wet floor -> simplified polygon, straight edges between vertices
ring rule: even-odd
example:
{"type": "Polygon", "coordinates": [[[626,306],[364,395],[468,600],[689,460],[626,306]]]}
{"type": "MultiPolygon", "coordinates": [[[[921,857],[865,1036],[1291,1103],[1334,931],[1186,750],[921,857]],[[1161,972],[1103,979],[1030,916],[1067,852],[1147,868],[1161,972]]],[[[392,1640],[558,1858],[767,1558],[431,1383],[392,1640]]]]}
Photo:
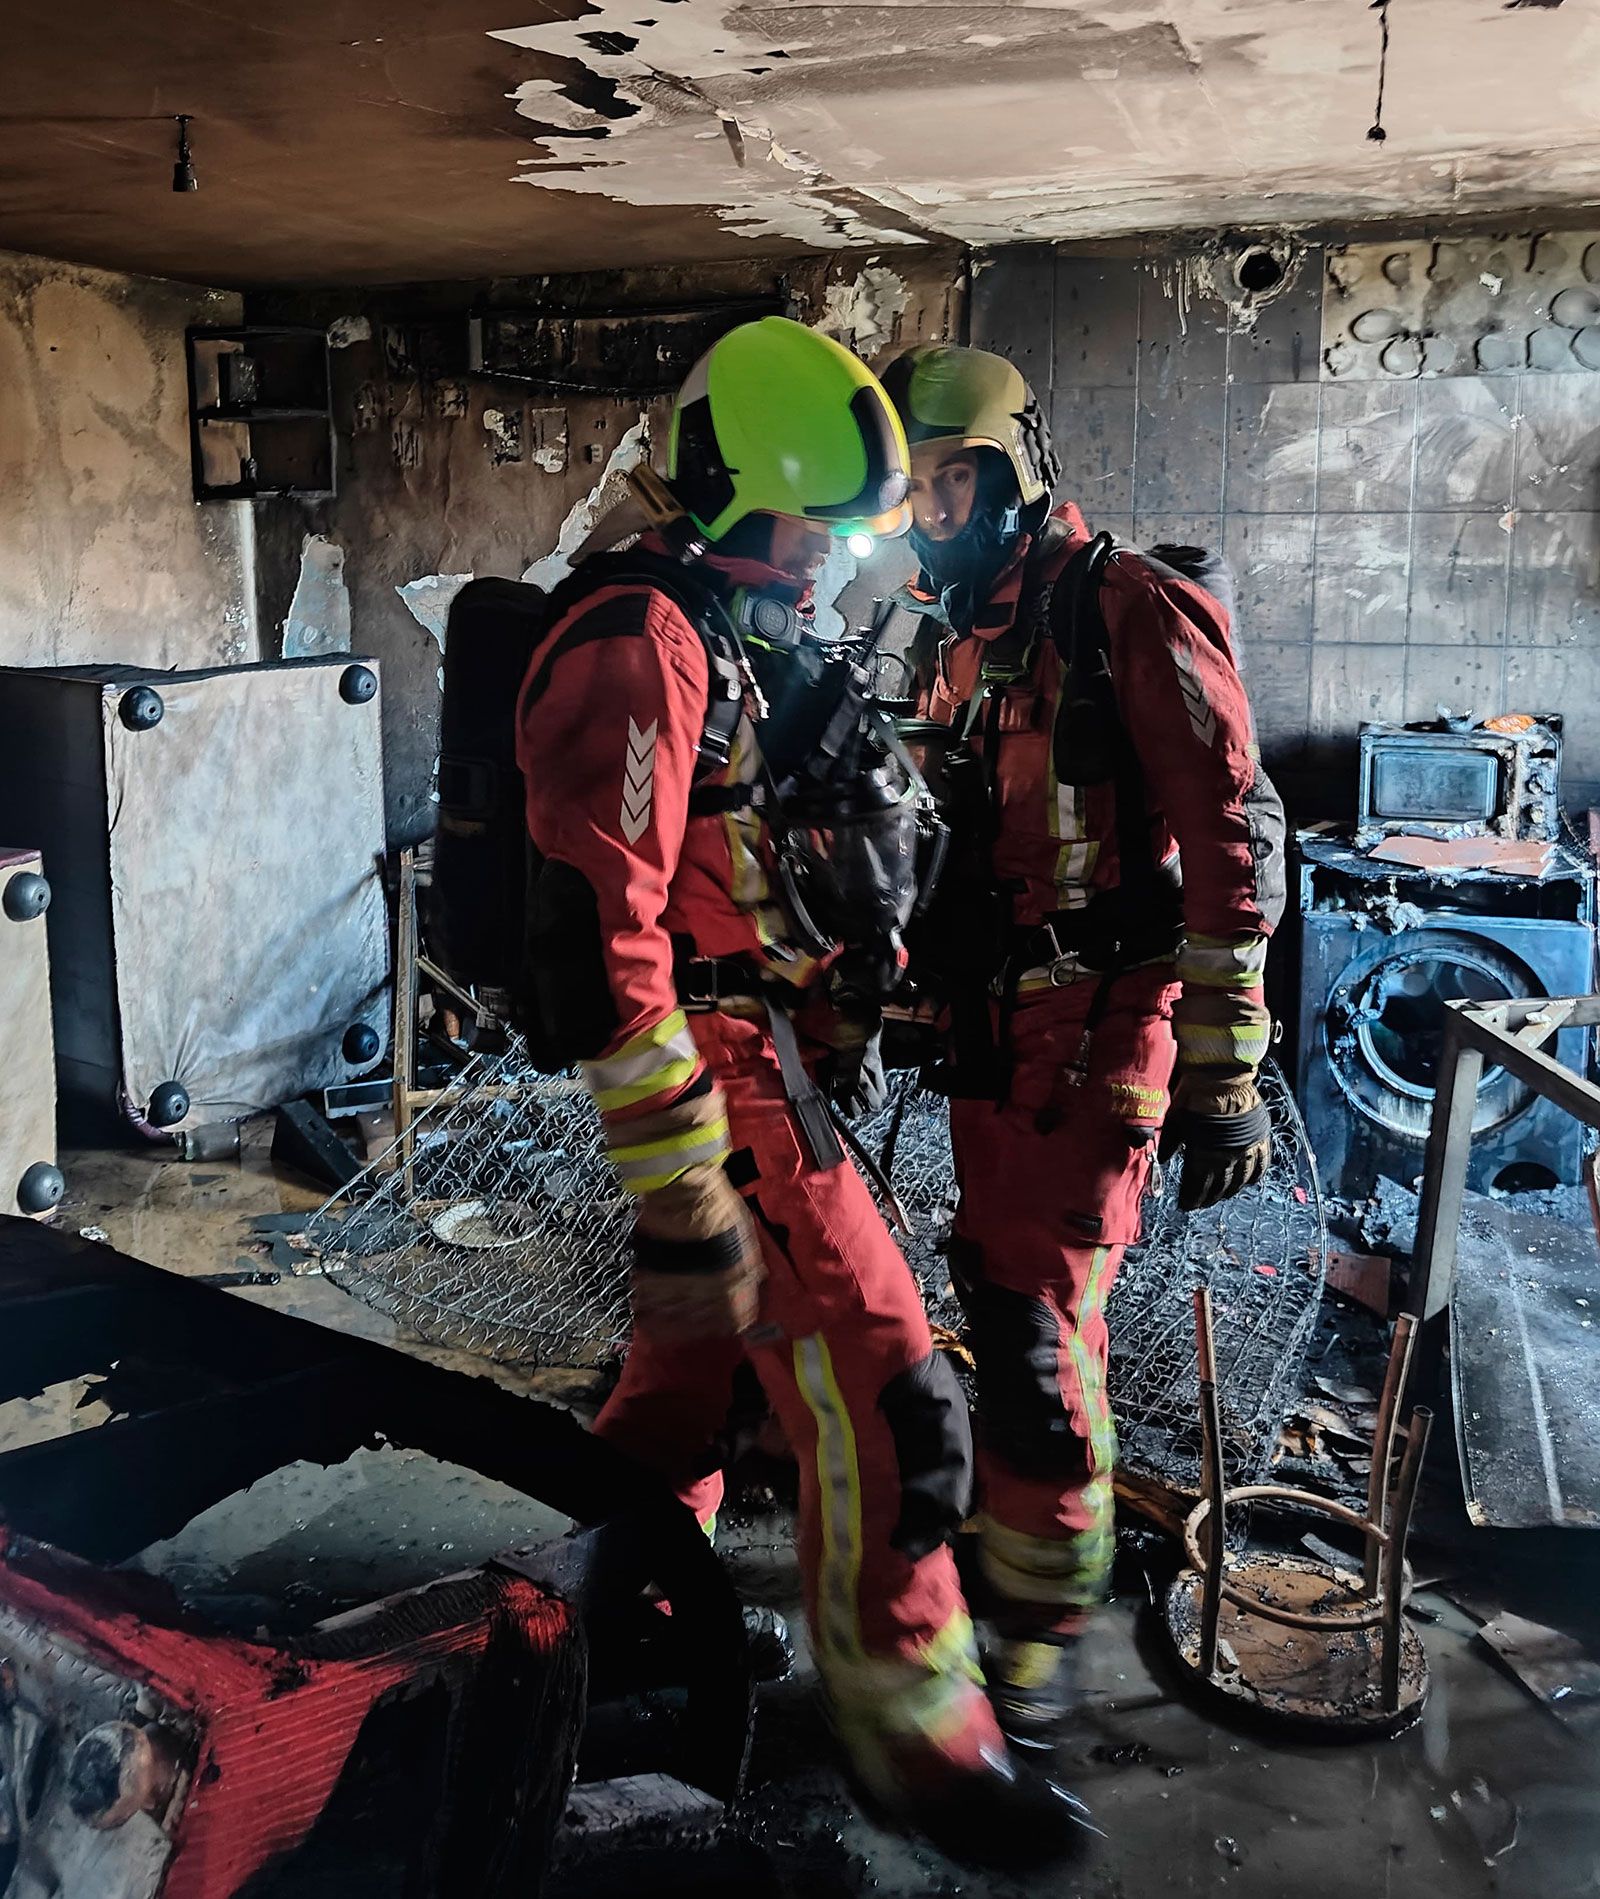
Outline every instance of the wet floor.
{"type": "MultiPolygon", "coordinates": [[[[1600,1549],[1591,1532],[1475,1534],[1448,1492],[1431,1502],[1417,1572],[1449,1579],[1415,1598],[1433,1686],[1421,1724],[1394,1741],[1321,1746],[1270,1738],[1234,1725],[1178,1679],[1139,1574],[1098,1622],[1085,1661],[1083,1718],[1062,1754],[1063,1777],[1087,1798],[1106,1836],[1086,1865],[1016,1882],[961,1866],[885,1832],[855,1813],[801,1668],[795,1679],[763,1691],[747,1825],[763,1871],[742,1889],[812,1895],[875,1893],[898,1899],[967,1893],[1002,1899],[1150,1899],[1208,1893],[1318,1899],[1363,1895],[1600,1899],[1600,1700],[1542,1704],[1503,1669],[1476,1633],[1480,1621],[1502,1608],[1568,1627],[1600,1654],[1600,1549]]],[[[348,1590],[395,1588],[464,1566],[532,1529],[523,1501],[447,1466],[394,1453],[365,1453],[333,1472],[299,1466],[210,1511],[147,1559],[196,1595],[234,1591],[245,1615],[300,1585],[307,1614],[318,1599],[307,1573],[327,1565],[332,1603],[348,1590]]],[[[271,1267],[250,1227],[256,1215],[309,1210],[323,1195],[273,1172],[259,1143],[236,1162],[187,1164],[133,1151],[66,1157],[71,1196],[59,1217],[70,1230],[96,1226],[119,1248],[186,1274],[271,1267]]],[[[746,1594],[792,1610],[798,1590],[783,1508],[749,1503],[723,1533],[729,1562],[746,1594]]],[[[403,1344],[391,1322],[319,1278],[285,1275],[278,1284],[237,1292],[320,1323],[403,1344]]],[[[96,1421],[62,1393],[56,1426],[96,1421]]],[[[495,1370],[481,1360],[429,1350],[427,1356],[481,1373],[495,1370]]],[[[557,1395],[582,1396],[586,1381],[552,1379],[557,1395]]],[[[663,1891],[694,1891],[664,1869],[663,1891]]],[[[27,1431],[36,1436],[49,1422],[36,1406],[27,1431]]]]}
{"type": "Polygon", "coordinates": [[[354,1298],[317,1270],[315,1262],[256,1230],[262,1219],[309,1214],[327,1199],[328,1190],[275,1165],[270,1157],[271,1121],[248,1123],[240,1157],[221,1161],[186,1163],[166,1146],[66,1150],[60,1158],[68,1192],[55,1218],[68,1232],[85,1232],[141,1259],[187,1275],[254,1272],[277,1273],[276,1284],[230,1288],[230,1292],[304,1319],[405,1348],[433,1362],[562,1401],[584,1395],[594,1384],[589,1374],[529,1373],[483,1357],[424,1344],[404,1332],[391,1318],[354,1298]]]}
{"type": "MultiPolygon", "coordinates": [[[[1514,1895],[1519,1899],[1578,1899],[1600,1894],[1600,1701],[1573,1702],[1563,1715],[1534,1700],[1478,1639],[1479,1618],[1521,1599],[1529,1616],[1559,1616],[1596,1638],[1596,1552],[1583,1532],[1519,1556],[1514,1539],[1494,1539],[1495,1571],[1416,1593],[1414,1622],[1429,1654],[1432,1688],[1421,1722],[1394,1740],[1338,1744],[1289,1740],[1249,1726],[1202,1700],[1178,1673],[1138,1562],[1086,1643],[1081,1719],[1060,1754],[1061,1777],[1087,1800],[1104,1835],[1083,1867],[1017,1880],[955,1864],[858,1816],[799,1680],[764,1691],[755,1758],[752,1827],[782,1876],[784,1893],[878,1893],[886,1899],[926,1899],[959,1892],[1008,1899],[1166,1899],[1166,1895],[1252,1895],[1254,1899],[1422,1899],[1514,1895]]],[[[777,1519],[758,1516],[736,1524],[724,1550],[744,1594],[789,1605],[798,1583],[777,1519]]]]}

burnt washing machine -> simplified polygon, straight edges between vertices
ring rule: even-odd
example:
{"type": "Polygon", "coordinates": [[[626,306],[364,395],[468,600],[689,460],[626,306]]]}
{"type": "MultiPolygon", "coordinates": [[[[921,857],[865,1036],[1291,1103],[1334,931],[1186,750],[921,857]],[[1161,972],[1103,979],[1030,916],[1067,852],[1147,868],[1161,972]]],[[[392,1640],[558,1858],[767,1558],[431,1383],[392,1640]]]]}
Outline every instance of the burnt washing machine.
{"type": "MultiPolygon", "coordinates": [[[[1594,981],[1596,881],[1591,857],[1559,836],[1559,722],[1518,719],[1477,727],[1363,729],[1361,811],[1354,834],[1318,826],[1297,834],[1303,939],[1297,1092],[1328,1190],[1351,1198],[1368,1194],[1381,1174],[1408,1185],[1421,1174],[1437,1079],[1446,1002],[1459,999],[1489,1002],[1523,996],[1588,994],[1594,981]]],[[[1579,1123],[1497,1066],[1486,1066],[1478,1091],[1469,1181],[1479,1191],[1578,1183],[1591,1139],[1579,1123]]],[[[1588,1030],[1561,1031],[1552,1050],[1565,1065],[1587,1074],[1592,1051],[1588,1030]]]]}

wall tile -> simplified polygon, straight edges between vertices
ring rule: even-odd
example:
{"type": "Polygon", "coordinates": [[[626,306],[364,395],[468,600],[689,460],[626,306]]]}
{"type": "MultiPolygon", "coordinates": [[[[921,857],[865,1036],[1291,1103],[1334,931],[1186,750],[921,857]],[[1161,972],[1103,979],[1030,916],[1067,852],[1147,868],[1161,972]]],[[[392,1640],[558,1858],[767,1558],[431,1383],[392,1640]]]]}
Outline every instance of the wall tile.
{"type": "Polygon", "coordinates": [[[1353,738],[1362,723],[1400,719],[1403,705],[1405,648],[1401,645],[1381,645],[1320,643],[1311,648],[1310,733],[1315,738],[1353,738]]]}
{"type": "Polygon", "coordinates": [[[1285,642],[1310,641],[1314,628],[1315,519],[1308,514],[1266,516],[1230,515],[1225,522],[1223,548],[1234,574],[1237,596],[1237,620],[1242,644],[1252,650],[1257,639],[1285,642]]]}
{"type": "Polygon", "coordinates": [[[1076,500],[1090,518],[1105,510],[1131,514],[1133,499],[1135,395],[1132,387],[1097,388],[1069,386],[1055,391],[1051,411],[1052,437],[1064,468],[1060,491],[1068,499],[1076,500]]]}
{"type": "Polygon", "coordinates": [[[1227,394],[1226,477],[1225,497],[1227,512],[1303,512],[1316,506],[1318,444],[1319,384],[1230,384],[1227,394]]]}
{"type": "Polygon", "coordinates": [[[972,280],[971,339],[975,346],[996,351],[1017,364],[1044,403],[1048,400],[1053,352],[1054,298],[1057,258],[1049,246],[1026,246],[998,251],[983,259],[972,280]]]}
{"type": "Polygon", "coordinates": [[[1506,708],[1538,714],[1557,712],[1564,714],[1563,751],[1563,781],[1567,804],[1600,796],[1600,695],[1596,681],[1596,657],[1590,650],[1531,648],[1506,653],[1506,708]]]}
{"type": "Polygon", "coordinates": [[[1357,513],[1406,510],[1410,508],[1414,457],[1417,383],[1413,382],[1322,384],[1318,510],[1357,513]]]}
{"type": "Polygon", "coordinates": [[[1600,377],[1574,373],[1570,375],[1528,375],[1521,378],[1517,462],[1516,501],[1518,508],[1584,511],[1600,509],[1600,377]]]}
{"type": "Polygon", "coordinates": [[[1222,492],[1224,386],[1220,383],[1177,381],[1162,389],[1148,389],[1141,380],[1136,423],[1134,505],[1136,512],[1212,514],[1220,511],[1222,492]]]}
{"type": "Polygon", "coordinates": [[[1593,513],[1516,513],[1511,538],[1507,645],[1563,646],[1581,644],[1596,656],[1590,698],[1600,702],[1600,515],[1593,513]]]}
{"type": "Polygon", "coordinates": [[[1416,513],[1413,520],[1408,639],[1413,642],[1459,642],[1463,644],[1497,646],[1503,643],[1506,617],[1506,584],[1511,538],[1497,513],[1416,513]]]}
{"type": "Polygon", "coordinates": [[[1181,296],[1177,273],[1169,261],[1156,257],[1141,264],[1139,272],[1139,384],[1142,396],[1147,392],[1159,397],[1178,383],[1222,383],[1227,371],[1227,307],[1210,295],[1181,296]]]}
{"type": "Polygon", "coordinates": [[[1418,425],[1415,501],[1417,508],[1483,509],[1500,513],[1511,504],[1516,447],[1517,377],[1442,377],[1421,381],[1417,387],[1418,425]]]}
{"type": "Polygon", "coordinates": [[[1322,249],[1316,247],[1304,256],[1289,287],[1259,311],[1253,325],[1249,327],[1231,318],[1228,339],[1228,374],[1230,382],[1315,382],[1319,379],[1324,265],[1322,249]]]}
{"type": "Polygon", "coordinates": [[[1130,513],[1116,511],[1092,512],[1085,510],[1085,521],[1091,533],[1109,532],[1125,543],[1133,543],[1136,539],[1133,517],[1130,513]]]}
{"type": "Polygon", "coordinates": [[[1504,709],[1502,682],[1503,657],[1499,649],[1452,644],[1428,644],[1412,641],[1406,646],[1404,716],[1408,720],[1431,719],[1441,704],[1454,713],[1483,717],[1495,716],[1504,709]]]}
{"type": "Polygon", "coordinates": [[[1317,519],[1315,533],[1315,570],[1314,638],[1334,642],[1403,642],[1407,625],[1411,520],[1404,514],[1321,515],[1317,519]]]}
{"type": "Polygon", "coordinates": [[[1055,289],[1054,386],[1132,386],[1136,376],[1139,286],[1138,259],[1061,256],[1056,261],[1055,289]]]}
{"type": "Polygon", "coordinates": [[[1139,512],[1134,517],[1134,539],[1142,547],[1148,548],[1159,543],[1194,546],[1221,551],[1223,528],[1221,518],[1215,514],[1195,514],[1139,512]]]}
{"type": "Polygon", "coordinates": [[[1307,738],[1313,652],[1309,646],[1285,642],[1252,640],[1246,630],[1239,644],[1241,668],[1254,717],[1258,742],[1269,765],[1275,757],[1293,756],[1303,749],[1307,738]]]}

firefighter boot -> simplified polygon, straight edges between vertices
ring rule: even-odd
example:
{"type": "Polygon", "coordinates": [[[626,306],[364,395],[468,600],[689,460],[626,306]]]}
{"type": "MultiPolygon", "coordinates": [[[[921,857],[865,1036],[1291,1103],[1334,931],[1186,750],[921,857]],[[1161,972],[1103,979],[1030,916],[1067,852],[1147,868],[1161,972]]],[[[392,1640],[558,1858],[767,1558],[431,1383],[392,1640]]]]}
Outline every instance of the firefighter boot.
{"type": "Polygon", "coordinates": [[[1075,1636],[1045,1640],[1006,1639],[998,1642],[985,1657],[985,1672],[998,1724],[1011,1747],[1036,1753],[1054,1748],[1076,1700],[1077,1644],[1075,1636]]]}
{"type": "Polygon", "coordinates": [[[898,1732],[841,1724],[855,1781],[878,1818],[899,1830],[918,1833],[956,1859],[993,1867],[1039,1866],[1080,1854],[1098,1833],[1083,1802],[1032,1764],[1010,1754],[982,1691],[975,1686],[975,1699],[952,1732],[898,1732]]]}

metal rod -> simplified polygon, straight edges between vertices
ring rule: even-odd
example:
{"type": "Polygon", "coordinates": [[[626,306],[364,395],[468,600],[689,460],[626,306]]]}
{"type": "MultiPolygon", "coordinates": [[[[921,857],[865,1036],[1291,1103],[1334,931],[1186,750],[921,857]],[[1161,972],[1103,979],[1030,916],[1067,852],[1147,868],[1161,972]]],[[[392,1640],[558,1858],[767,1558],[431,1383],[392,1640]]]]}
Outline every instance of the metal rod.
{"type": "Polygon", "coordinates": [[[1484,1058],[1478,1050],[1465,1044],[1459,1004],[1446,1004],[1439,1068],[1426,1151],[1422,1194],[1407,1309],[1419,1318],[1432,1319],[1448,1307],[1465,1192],[1473,1123],[1484,1058]]]}
{"type": "Polygon", "coordinates": [[[461,1004],[476,1019],[480,1005],[474,997],[428,957],[419,953],[416,963],[419,969],[437,989],[441,989],[461,1004]]]}
{"type": "Polygon", "coordinates": [[[1385,1528],[1395,1439],[1413,1351],[1416,1319],[1408,1312],[1398,1317],[1387,1363],[1375,1428],[1367,1507],[1368,1531],[1365,1541],[1364,1595],[1376,1596],[1381,1578],[1382,1533],[1385,1528]]]}
{"type": "Polygon", "coordinates": [[[1423,1462],[1432,1422],[1432,1410],[1421,1406],[1412,1413],[1390,1513],[1387,1540],[1384,1551],[1382,1596],[1384,1613],[1381,1664],[1383,1708],[1387,1714],[1399,1712],[1405,1606],[1405,1553],[1423,1462]]]}
{"type": "Polygon", "coordinates": [[[412,1091],[415,1085],[414,1062],[417,957],[415,857],[409,846],[400,853],[394,985],[394,1028],[392,1054],[394,1077],[393,1108],[398,1144],[398,1157],[408,1195],[413,1187],[412,1091]]]}
{"type": "Polygon", "coordinates": [[[1201,1598],[1200,1673],[1209,1681],[1215,1676],[1226,1542],[1226,1482],[1223,1462],[1220,1413],[1217,1396],[1212,1304],[1209,1288],[1201,1287],[1195,1290],[1194,1300],[1202,1441],[1202,1493],[1208,1504],[1206,1559],[1201,1598]]]}

